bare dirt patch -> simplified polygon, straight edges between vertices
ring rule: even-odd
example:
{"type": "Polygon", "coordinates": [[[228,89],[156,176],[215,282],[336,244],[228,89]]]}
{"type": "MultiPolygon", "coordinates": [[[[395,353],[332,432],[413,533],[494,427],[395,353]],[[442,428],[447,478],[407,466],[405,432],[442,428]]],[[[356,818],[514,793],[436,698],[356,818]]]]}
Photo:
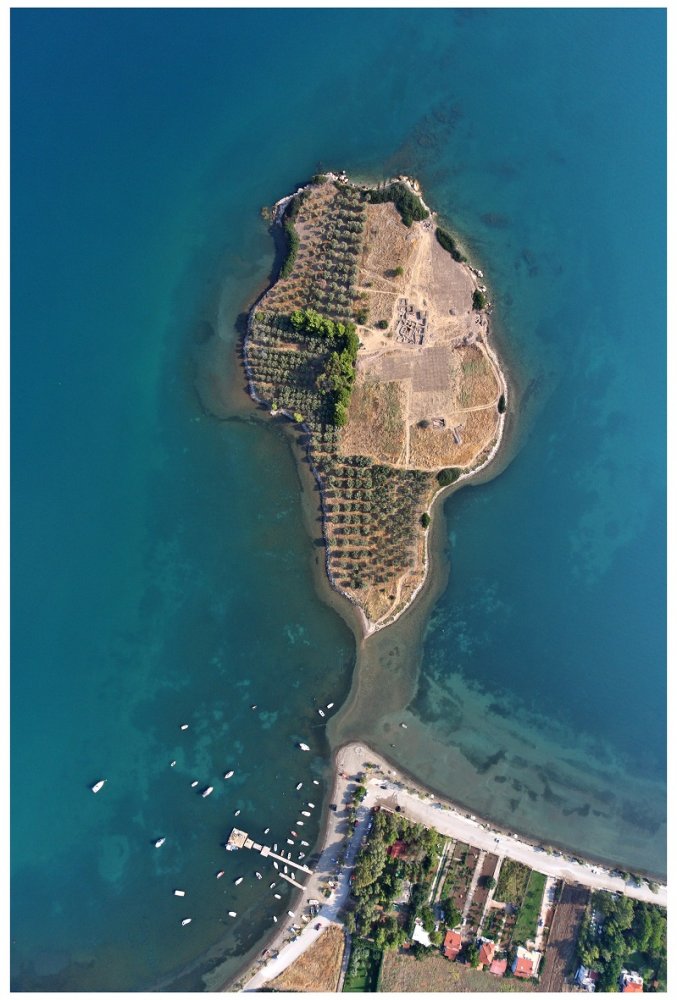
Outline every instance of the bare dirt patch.
{"type": "Polygon", "coordinates": [[[472,993],[495,992],[533,992],[538,990],[536,984],[514,979],[507,979],[495,976],[486,971],[473,969],[460,963],[450,961],[438,954],[428,956],[421,960],[405,953],[386,952],[381,975],[380,992],[465,992],[472,993]]]}
{"type": "Polygon", "coordinates": [[[576,944],[580,926],[590,894],[589,889],[564,883],[561,896],[556,906],[547,942],[545,966],[541,980],[541,989],[545,992],[563,992],[566,976],[574,971],[576,944]]]}
{"type": "Polygon", "coordinates": [[[344,948],[344,936],[341,928],[333,926],[327,928],[315,943],[293,962],[285,972],[271,981],[270,986],[275,992],[336,992],[339,980],[344,948]]]}

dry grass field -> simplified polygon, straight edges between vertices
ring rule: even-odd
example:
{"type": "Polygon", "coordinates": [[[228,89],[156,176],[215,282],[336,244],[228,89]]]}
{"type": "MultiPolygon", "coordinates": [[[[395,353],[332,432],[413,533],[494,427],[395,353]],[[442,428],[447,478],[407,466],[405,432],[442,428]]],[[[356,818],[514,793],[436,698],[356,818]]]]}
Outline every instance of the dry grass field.
{"type": "Polygon", "coordinates": [[[270,989],[279,992],[336,992],[338,985],[344,949],[344,936],[341,928],[334,926],[327,928],[310,948],[294,961],[285,972],[270,982],[270,989]]]}
{"type": "Polygon", "coordinates": [[[340,452],[344,455],[364,455],[372,457],[378,462],[397,464],[403,459],[406,439],[406,427],[404,419],[406,392],[403,386],[396,382],[383,382],[372,379],[359,379],[353,392],[349,409],[349,421],[340,440],[340,452]]]}
{"type": "Polygon", "coordinates": [[[492,975],[487,971],[473,969],[463,964],[449,961],[438,953],[418,961],[414,956],[390,951],[386,953],[381,976],[380,992],[464,992],[473,993],[496,992],[535,992],[538,988],[536,984],[512,978],[508,979],[492,975]]]}

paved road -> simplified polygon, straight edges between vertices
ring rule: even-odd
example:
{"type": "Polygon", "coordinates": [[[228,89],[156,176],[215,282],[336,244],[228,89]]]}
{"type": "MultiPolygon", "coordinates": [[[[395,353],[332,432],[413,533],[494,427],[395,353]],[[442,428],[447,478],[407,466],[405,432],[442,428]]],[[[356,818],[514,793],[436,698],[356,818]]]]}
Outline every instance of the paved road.
{"type": "MultiPolygon", "coordinates": [[[[316,940],[327,926],[340,923],[337,917],[347,898],[354,859],[369,821],[371,809],[378,804],[393,810],[397,805],[408,819],[436,828],[441,833],[506,858],[517,860],[544,874],[592,888],[624,893],[633,898],[667,906],[667,886],[658,883],[656,893],[646,885],[629,884],[600,865],[574,862],[569,855],[550,855],[516,836],[503,833],[465,813],[446,800],[432,796],[421,789],[409,791],[413,786],[409,779],[402,779],[386,761],[361,744],[350,744],[340,750],[337,760],[337,772],[332,800],[340,808],[329,812],[324,846],[314,873],[308,880],[297,913],[305,906],[308,898],[322,899],[321,888],[337,871],[335,860],[343,847],[347,826],[344,812],[349,796],[348,789],[357,774],[363,772],[367,761],[374,765],[367,782],[367,794],[357,811],[358,822],[348,846],[344,865],[337,874],[338,884],[331,898],[324,903],[317,918],[311,920],[294,940],[282,946],[276,958],[271,959],[246,982],[243,991],[254,991],[280,974],[316,940]]],[[[283,940],[294,921],[290,920],[281,930],[279,940],[283,940]]]]}

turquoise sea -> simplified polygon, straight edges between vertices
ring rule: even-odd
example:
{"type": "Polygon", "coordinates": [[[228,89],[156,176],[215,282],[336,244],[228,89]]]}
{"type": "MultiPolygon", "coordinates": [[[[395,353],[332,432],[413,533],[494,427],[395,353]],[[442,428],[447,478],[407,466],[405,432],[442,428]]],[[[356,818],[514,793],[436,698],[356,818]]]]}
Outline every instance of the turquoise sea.
{"type": "Polygon", "coordinates": [[[315,590],[316,558],[302,516],[301,485],[287,436],[258,419],[235,388],[229,417],[207,413],[195,391],[196,359],[218,342],[221,361],[207,376],[226,385],[234,369],[237,319],[266,284],[274,249],[259,212],[324,165],[374,179],[405,171],[419,176],[427,197],[465,241],[492,288],[497,341],[517,383],[510,465],[494,480],[451,496],[443,513],[450,578],[421,628],[405,707],[417,745],[389,747],[385,709],[372,700],[368,736],[416,775],[494,819],[587,853],[617,859],[634,868],[665,872],[665,12],[660,10],[312,11],[14,9],[11,16],[12,457],[11,926],[12,986],[18,990],[187,990],[219,987],[258,948],[289,897],[276,901],[245,855],[227,855],[220,846],[234,821],[280,842],[311,786],[319,806],[306,828],[312,843],[318,832],[332,749],[316,706],[346,700],[357,659],[353,634],[315,590]],[[555,785],[573,765],[614,778],[605,809],[576,799],[571,814],[555,785]],[[538,765],[548,793],[522,777],[508,795],[505,785],[538,765]],[[101,776],[109,781],[97,797],[87,787],[101,776]],[[216,786],[205,800],[190,786],[216,786]]]}

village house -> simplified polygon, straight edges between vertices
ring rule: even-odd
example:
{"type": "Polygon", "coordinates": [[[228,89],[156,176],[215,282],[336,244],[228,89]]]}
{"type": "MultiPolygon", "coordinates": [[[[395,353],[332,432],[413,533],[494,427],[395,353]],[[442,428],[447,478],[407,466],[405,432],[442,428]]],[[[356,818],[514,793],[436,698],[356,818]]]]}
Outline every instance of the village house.
{"type": "Polygon", "coordinates": [[[495,948],[495,942],[492,940],[484,938],[480,938],[478,941],[479,948],[478,961],[478,966],[481,970],[484,966],[488,966],[492,964],[495,948]]]}
{"type": "Polygon", "coordinates": [[[432,944],[429,934],[423,927],[421,921],[417,919],[415,923],[414,931],[412,935],[412,941],[419,943],[428,948],[430,948],[432,944]]]}
{"type": "Polygon", "coordinates": [[[520,945],[516,950],[516,954],[511,968],[515,977],[520,978],[530,978],[536,975],[541,956],[539,952],[531,952],[520,945]]]}
{"type": "Polygon", "coordinates": [[[624,993],[639,993],[643,992],[643,978],[636,972],[622,969],[619,981],[620,991],[624,993]]]}
{"type": "Polygon", "coordinates": [[[575,983],[582,988],[589,992],[594,992],[596,983],[599,979],[599,973],[593,970],[590,970],[584,966],[582,964],[578,969],[575,976],[575,983]]]}
{"type": "Polygon", "coordinates": [[[492,961],[488,971],[492,974],[498,976],[503,976],[507,969],[508,962],[506,958],[501,959],[495,959],[492,961]]]}
{"type": "Polygon", "coordinates": [[[462,946],[462,941],[460,933],[452,930],[448,930],[445,936],[443,944],[443,952],[446,958],[453,962],[457,958],[462,946]]]}

